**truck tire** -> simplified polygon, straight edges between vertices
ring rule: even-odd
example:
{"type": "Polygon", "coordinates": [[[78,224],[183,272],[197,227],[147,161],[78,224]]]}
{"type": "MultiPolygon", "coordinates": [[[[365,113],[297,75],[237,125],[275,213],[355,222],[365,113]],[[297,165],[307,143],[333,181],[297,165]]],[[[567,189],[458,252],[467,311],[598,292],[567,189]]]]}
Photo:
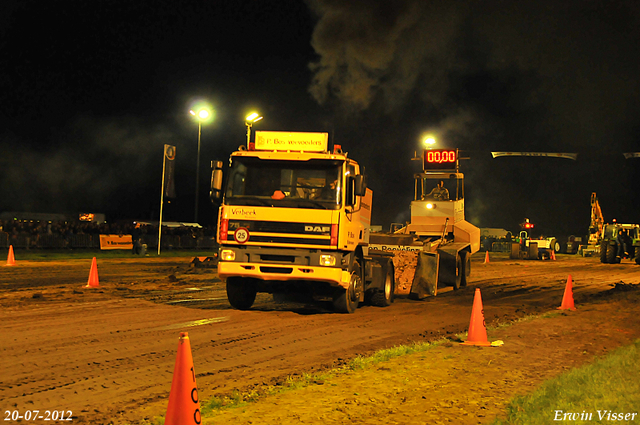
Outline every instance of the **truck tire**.
{"type": "Polygon", "coordinates": [[[601,245],[600,246],[600,259],[601,263],[608,263],[606,252],[607,254],[608,241],[602,241],[601,245]]]}
{"type": "Polygon", "coordinates": [[[466,287],[468,283],[470,275],[471,264],[470,259],[470,253],[467,251],[462,251],[460,254],[462,269],[460,285],[462,287],[466,287]]]}
{"type": "Polygon", "coordinates": [[[610,244],[612,243],[607,243],[605,254],[607,262],[608,263],[612,264],[619,263],[620,261],[616,256],[617,246],[610,244]]]}
{"type": "Polygon", "coordinates": [[[255,283],[248,279],[239,277],[231,277],[227,279],[226,285],[227,297],[232,307],[239,310],[246,310],[250,309],[254,302],[257,294],[255,283]]]}
{"type": "Polygon", "coordinates": [[[566,244],[564,245],[560,243],[557,239],[552,247],[552,248],[555,252],[556,253],[560,253],[564,251],[564,252],[568,253],[566,248],[566,244]],[[563,251],[563,246],[565,247],[563,251]]]}
{"type": "Polygon", "coordinates": [[[333,301],[334,310],[337,312],[351,314],[355,312],[359,305],[360,293],[362,290],[362,282],[360,272],[360,264],[358,260],[355,260],[351,271],[351,277],[348,289],[338,288],[334,294],[333,301]]]}
{"type": "Polygon", "coordinates": [[[456,253],[455,266],[455,276],[453,280],[453,285],[452,285],[454,290],[458,290],[460,288],[464,271],[463,270],[463,264],[460,253],[456,253]]]}
{"type": "Polygon", "coordinates": [[[635,255],[636,253],[635,259],[635,263],[638,265],[640,265],[640,247],[636,247],[635,250],[635,255]]]}
{"type": "Polygon", "coordinates": [[[394,300],[395,282],[395,273],[391,262],[386,272],[384,284],[382,290],[377,290],[371,295],[371,299],[370,301],[372,305],[382,307],[387,307],[391,305],[394,300]]]}

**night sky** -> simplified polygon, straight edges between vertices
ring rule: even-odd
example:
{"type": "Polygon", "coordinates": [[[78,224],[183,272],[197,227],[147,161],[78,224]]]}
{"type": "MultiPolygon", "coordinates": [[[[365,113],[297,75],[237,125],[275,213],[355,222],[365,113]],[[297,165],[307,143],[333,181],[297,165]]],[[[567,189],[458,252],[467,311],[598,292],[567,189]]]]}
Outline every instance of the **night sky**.
{"type": "Polygon", "coordinates": [[[416,0],[218,1],[4,1],[0,11],[0,210],[58,213],[105,212],[108,219],[158,220],[164,143],[177,146],[176,198],[165,209],[165,220],[193,221],[198,127],[187,113],[192,103],[202,98],[215,107],[215,120],[202,128],[199,222],[214,224],[217,211],[208,200],[211,159],[225,159],[246,139],[244,116],[255,109],[265,117],[253,130],[325,131],[366,168],[369,186],[374,190],[373,223],[382,225],[409,220],[409,205],[413,195],[413,173],[420,171],[418,161],[410,161],[424,133],[435,134],[441,147],[462,149],[467,219],[479,227],[498,227],[516,231],[526,216],[546,235],[585,235],[589,225],[591,192],[597,193],[606,221],[640,222],[640,159],[625,159],[623,153],[640,151],[640,4],[636,1],[465,1],[449,2],[416,0]],[[491,151],[578,152],[578,161],[553,158],[491,158],[491,151]]]}

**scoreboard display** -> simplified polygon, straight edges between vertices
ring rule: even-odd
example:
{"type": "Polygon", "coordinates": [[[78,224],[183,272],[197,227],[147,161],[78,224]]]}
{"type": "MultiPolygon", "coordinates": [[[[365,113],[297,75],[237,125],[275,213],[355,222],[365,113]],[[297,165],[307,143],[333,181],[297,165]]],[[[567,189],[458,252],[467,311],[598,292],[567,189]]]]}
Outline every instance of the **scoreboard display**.
{"type": "Polygon", "coordinates": [[[456,170],[458,169],[458,149],[426,149],[423,154],[423,167],[424,171],[456,170]]]}

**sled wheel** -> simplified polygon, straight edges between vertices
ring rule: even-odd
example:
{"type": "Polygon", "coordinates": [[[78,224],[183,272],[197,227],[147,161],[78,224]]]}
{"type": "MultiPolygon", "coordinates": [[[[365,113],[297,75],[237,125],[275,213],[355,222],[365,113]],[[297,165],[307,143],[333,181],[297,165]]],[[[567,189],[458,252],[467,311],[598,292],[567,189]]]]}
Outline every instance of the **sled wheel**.
{"type": "Polygon", "coordinates": [[[467,251],[462,251],[460,254],[462,269],[460,284],[461,287],[466,287],[468,283],[470,275],[471,264],[470,263],[470,253],[467,251]]]}
{"type": "Polygon", "coordinates": [[[453,285],[452,285],[454,290],[458,290],[460,288],[463,274],[464,272],[463,268],[463,264],[460,253],[458,253],[457,255],[456,253],[455,268],[455,277],[453,281],[453,285]]]}

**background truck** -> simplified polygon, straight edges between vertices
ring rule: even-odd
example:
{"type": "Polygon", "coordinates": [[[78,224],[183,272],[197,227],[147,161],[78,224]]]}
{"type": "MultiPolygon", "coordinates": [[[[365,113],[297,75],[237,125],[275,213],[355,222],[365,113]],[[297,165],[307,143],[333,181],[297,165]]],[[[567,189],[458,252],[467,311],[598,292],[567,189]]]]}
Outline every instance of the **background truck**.
{"type": "Polygon", "coordinates": [[[225,280],[228,300],[235,309],[250,309],[259,291],[275,295],[300,293],[332,300],[335,311],[352,314],[362,302],[367,301],[373,305],[388,306],[393,302],[395,285],[392,255],[384,252],[371,252],[368,247],[373,193],[367,188],[363,168],[336,145],[328,151],[328,133],[298,133],[257,131],[253,142],[231,154],[226,186],[223,190],[222,162],[212,162],[212,200],[220,202],[217,238],[219,245],[218,276],[225,280]]]}
{"type": "Polygon", "coordinates": [[[417,255],[417,263],[410,294],[418,299],[429,295],[436,295],[438,285],[448,285],[456,289],[467,284],[470,273],[470,256],[480,249],[480,229],[465,220],[464,195],[464,175],[459,172],[459,158],[457,149],[425,149],[422,155],[422,172],[414,175],[414,199],[410,204],[411,222],[389,234],[378,233],[370,235],[370,252],[398,252],[415,251],[417,255]]]}

